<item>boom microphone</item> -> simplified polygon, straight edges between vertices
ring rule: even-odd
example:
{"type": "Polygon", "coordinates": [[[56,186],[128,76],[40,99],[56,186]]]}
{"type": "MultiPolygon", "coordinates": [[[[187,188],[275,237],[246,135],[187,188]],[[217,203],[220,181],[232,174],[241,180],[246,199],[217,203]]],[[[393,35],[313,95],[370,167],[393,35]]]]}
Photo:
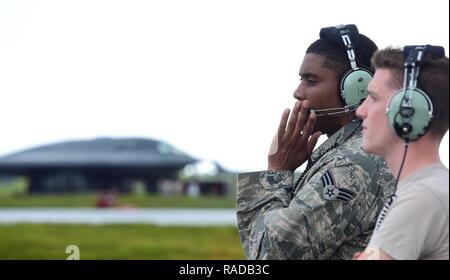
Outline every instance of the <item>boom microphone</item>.
{"type": "Polygon", "coordinates": [[[310,112],[312,112],[316,113],[317,117],[324,116],[332,116],[337,117],[346,114],[350,113],[356,110],[360,104],[361,103],[356,103],[358,104],[353,104],[342,107],[331,108],[325,109],[310,109],[310,112]]]}

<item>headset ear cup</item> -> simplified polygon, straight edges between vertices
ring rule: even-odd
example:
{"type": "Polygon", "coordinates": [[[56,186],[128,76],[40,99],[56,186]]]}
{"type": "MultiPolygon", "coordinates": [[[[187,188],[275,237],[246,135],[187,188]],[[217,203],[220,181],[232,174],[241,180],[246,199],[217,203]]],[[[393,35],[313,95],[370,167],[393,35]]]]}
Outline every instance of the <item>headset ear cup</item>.
{"type": "Polygon", "coordinates": [[[429,97],[422,90],[415,88],[417,89],[408,89],[408,94],[411,99],[411,107],[402,106],[402,101],[406,91],[403,89],[399,90],[394,96],[392,96],[388,103],[387,111],[386,111],[389,123],[394,132],[400,137],[406,141],[414,141],[418,139],[427,132],[432,119],[433,109],[432,103],[429,97]]]}
{"type": "Polygon", "coordinates": [[[341,81],[340,86],[341,96],[344,101],[345,106],[357,106],[362,103],[368,94],[367,89],[368,85],[374,75],[369,71],[362,68],[355,68],[357,69],[352,69],[345,73],[341,81]]]}

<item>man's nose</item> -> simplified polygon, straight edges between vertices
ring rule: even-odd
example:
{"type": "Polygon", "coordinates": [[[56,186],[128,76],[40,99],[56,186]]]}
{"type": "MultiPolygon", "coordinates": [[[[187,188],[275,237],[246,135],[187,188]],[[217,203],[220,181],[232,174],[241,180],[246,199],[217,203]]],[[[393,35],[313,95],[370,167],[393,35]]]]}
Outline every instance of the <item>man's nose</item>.
{"type": "Polygon", "coordinates": [[[296,99],[302,101],[306,99],[306,97],[303,89],[302,88],[301,82],[295,91],[294,90],[293,97],[296,99]]]}
{"type": "Polygon", "coordinates": [[[364,119],[366,115],[366,109],[365,111],[366,101],[367,99],[357,108],[356,113],[357,117],[361,119],[364,119]]]}

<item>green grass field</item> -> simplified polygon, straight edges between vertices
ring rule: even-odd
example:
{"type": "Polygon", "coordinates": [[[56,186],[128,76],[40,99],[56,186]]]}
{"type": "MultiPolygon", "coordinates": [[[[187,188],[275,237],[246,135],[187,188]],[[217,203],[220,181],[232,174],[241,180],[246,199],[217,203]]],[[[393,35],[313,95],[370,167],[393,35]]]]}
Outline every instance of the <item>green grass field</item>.
{"type": "MultiPolygon", "coordinates": [[[[77,245],[80,250],[80,259],[91,259],[100,260],[111,259],[126,260],[147,259],[151,260],[230,259],[243,259],[244,255],[240,243],[237,228],[229,226],[215,227],[156,226],[148,225],[78,225],[21,224],[16,225],[0,225],[0,259],[49,259],[64,260],[69,256],[65,252],[67,245],[77,245]]],[[[18,179],[0,185],[0,207],[93,207],[100,194],[92,193],[88,194],[30,195],[26,193],[26,180],[18,179]]],[[[169,196],[141,194],[128,194],[118,196],[117,207],[134,207],[159,208],[164,207],[177,208],[181,207],[196,208],[235,208],[235,196],[204,196],[196,198],[192,198],[184,196],[169,196]]]]}
{"type": "Polygon", "coordinates": [[[21,224],[19,225],[0,225],[0,259],[65,259],[69,256],[64,252],[68,245],[77,245],[80,250],[80,259],[108,260],[112,259],[125,260],[148,259],[152,260],[197,259],[245,259],[240,243],[237,228],[233,227],[167,227],[144,225],[103,225],[99,226],[83,225],[61,225],[21,224]]]}

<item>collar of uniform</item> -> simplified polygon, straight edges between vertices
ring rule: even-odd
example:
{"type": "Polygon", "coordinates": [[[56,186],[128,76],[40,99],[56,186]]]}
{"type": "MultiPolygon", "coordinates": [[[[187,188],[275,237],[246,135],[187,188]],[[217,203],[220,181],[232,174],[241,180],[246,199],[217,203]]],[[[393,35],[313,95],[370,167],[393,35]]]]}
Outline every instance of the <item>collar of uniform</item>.
{"type": "Polygon", "coordinates": [[[362,121],[359,119],[354,119],[344,126],[327,139],[326,141],[315,150],[313,152],[311,156],[311,161],[315,162],[326,153],[332,149],[340,145],[346,141],[361,125],[362,121]]]}

